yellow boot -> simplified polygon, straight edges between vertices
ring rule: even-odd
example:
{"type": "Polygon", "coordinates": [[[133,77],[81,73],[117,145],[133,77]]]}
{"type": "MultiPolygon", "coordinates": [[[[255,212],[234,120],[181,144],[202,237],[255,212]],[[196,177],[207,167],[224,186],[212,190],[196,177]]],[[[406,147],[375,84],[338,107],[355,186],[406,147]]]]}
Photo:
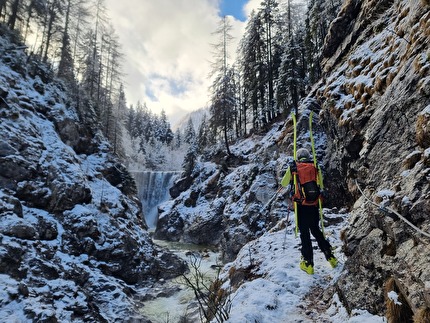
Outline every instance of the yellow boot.
{"type": "Polygon", "coordinates": [[[338,263],[338,260],[333,256],[332,256],[327,259],[327,260],[331,266],[333,268],[337,267],[338,263]]]}
{"type": "Polygon", "coordinates": [[[307,261],[302,259],[300,263],[300,269],[304,271],[308,274],[310,275],[314,274],[314,268],[312,264],[311,264],[307,261]]]}
{"type": "Polygon", "coordinates": [[[327,250],[323,252],[327,260],[331,266],[333,268],[337,267],[338,263],[338,261],[334,255],[333,254],[331,250],[327,250]]]}

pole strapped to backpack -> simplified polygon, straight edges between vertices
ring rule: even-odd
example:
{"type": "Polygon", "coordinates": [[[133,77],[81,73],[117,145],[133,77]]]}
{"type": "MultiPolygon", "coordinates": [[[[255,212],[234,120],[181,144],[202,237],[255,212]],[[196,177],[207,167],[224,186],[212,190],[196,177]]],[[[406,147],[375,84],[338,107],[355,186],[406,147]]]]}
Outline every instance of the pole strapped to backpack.
{"type": "MultiPolygon", "coordinates": [[[[309,126],[311,145],[314,164],[315,167],[318,171],[318,177],[317,183],[322,191],[323,189],[324,191],[324,186],[322,178],[322,173],[321,168],[317,164],[317,160],[314,141],[312,129],[313,111],[310,112],[309,121],[309,126]]],[[[321,230],[323,234],[324,238],[325,238],[324,222],[323,215],[322,199],[320,198],[318,202],[321,226],[321,230]]]]}

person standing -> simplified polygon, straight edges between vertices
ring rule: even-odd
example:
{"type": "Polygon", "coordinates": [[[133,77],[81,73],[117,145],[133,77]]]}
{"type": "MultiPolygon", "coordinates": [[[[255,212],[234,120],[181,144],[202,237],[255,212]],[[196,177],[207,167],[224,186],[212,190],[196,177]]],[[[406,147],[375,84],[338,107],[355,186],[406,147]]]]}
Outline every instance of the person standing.
{"type": "Polygon", "coordinates": [[[319,199],[321,199],[320,183],[322,183],[322,174],[316,168],[307,149],[301,148],[297,150],[297,161],[288,167],[281,181],[283,187],[290,185],[290,192],[295,208],[297,208],[297,221],[296,225],[300,233],[301,247],[301,251],[302,257],[300,263],[300,269],[309,274],[314,274],[313,248],[310,233],[315,238],[320,249],[329,263],[334,268],[337,266],[338,262],[332,252],[332,247],[322,232],[319,226],[319,199]]]}

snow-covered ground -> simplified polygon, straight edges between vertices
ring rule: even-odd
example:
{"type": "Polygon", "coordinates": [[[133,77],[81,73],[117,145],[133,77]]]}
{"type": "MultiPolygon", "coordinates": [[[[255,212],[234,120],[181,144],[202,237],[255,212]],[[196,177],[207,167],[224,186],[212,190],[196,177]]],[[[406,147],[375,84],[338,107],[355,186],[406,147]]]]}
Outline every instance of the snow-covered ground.
{"type": "MultiPolygon", "coordinates": [[[[274,229],[244,246],[235,261],[227,264],[224,270],[224,277],[233,277],[235,272],[247,273],[248,280],[238,287],[231,296],[231,307],[229,323],[240,323],[302,322],[325,322],[342,323],[346,322],[375,323],[386,322],[385,318],[373,315],[364,310],[354,309],[349,316],[336,294],[330,301],[316,298],[306,297],[316,289],[324,290],[330,287],[336,280],[342,271],[345,258],[341,250],[342,243],[339,238],[340,231],[346,222],[326,227],[326,235],[335,250],[335,254],[339,260],[339,267],[332,269],[314,242],[315,275],[309,275],[299,269],[300,251],[300,239],[294,235],[294,225],[291,220],[286,229],[274,229]],[[322,312],[316,310],[318,308],[325,308],[322,312]],[[321,306],[327,301],[327,306],[321,306]]],[[[325,216],[337,218],[341,216],[346,218],[348,214],[337,214],[325,209],[325,216]]],[[[233,289],[231,278],[222,286],[227,289],[233,289]]]]}

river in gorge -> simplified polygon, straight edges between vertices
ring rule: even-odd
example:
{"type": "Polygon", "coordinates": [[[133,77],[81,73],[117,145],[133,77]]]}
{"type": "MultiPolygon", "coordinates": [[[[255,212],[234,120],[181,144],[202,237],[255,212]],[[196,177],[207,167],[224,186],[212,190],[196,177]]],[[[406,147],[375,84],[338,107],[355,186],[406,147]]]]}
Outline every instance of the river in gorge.
{"type": "MultiPolygon", "coordinates": [[[[163,323],[168,322],[173,323],[184,322],[200,322],[199,307],[192,290],[186,286],[184,278],[180,277],[169,281],[161,282],[148,291],[150,294],[155,296],[155,298],[143,302],[143,306],[140,311],[147,318],[153,323],[163,323]],[[187,320],[183,320],[186,316],[187,320]]],[[[198,264],[198,272],[203,274],[206,285],[210,285],[211,282],[215,280],[218,272],[218,258],[219,254],[203,246],[176,242],[171,242],[159,240],[154,240],[154,243],[168,249],[188,262],[191,272],[187,274],[187,278],[192,280],[196,272],[190,264],[194,263],[198,264]]]]}
{"type": "MultiPolygon", "coordinates": [[[[191,317],[195,322],[199,322],[198,305],[195,300],[193,291],[185,285],[183,276],[169,281],[160,281],[153,287],[146,291],[148,298],[143,301],[143,305],[140,311],[146,317],[153,323],[163,323],[168,322],[172,323],[181,322],[182,318],[187,317],[191,317]]],[[[131,172],[135,179],[138,191],[138,196],[141,202],[146,222],[150,231],[155,230],[158,218],[158,205],[170,199],[169,190],[172,186],[175,180],[180,174],[179,172],[156,172],[147,171],[143,172],[131,172]]],[[[204,275],[205,279],[209,282],[213,281],[216,277],[218,270],[219,260],[219,253],[205,246],[159,240],[153,240],[155,244],[167,249],[187,261],[191,268],[190,264],[198,262],[198,271],[204,275]]],[[[187,277],[192,276],[193,270],[187,277]]]]}

